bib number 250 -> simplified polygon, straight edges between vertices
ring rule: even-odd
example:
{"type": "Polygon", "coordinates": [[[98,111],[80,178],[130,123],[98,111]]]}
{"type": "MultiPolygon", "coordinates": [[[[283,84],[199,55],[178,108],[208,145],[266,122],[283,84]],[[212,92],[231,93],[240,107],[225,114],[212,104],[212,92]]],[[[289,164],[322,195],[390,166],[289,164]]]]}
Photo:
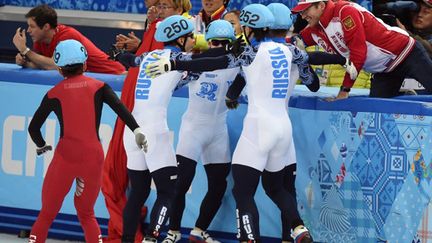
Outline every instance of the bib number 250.
{"type": "Polygon", "coordinates": [[[187,20],[180,20],[180,21],[172,23],[172,24],[164,29],[164,34],[166,34],[167,38],[172,38],[175,34],[179,33],[183,30],[187,30],[188,28],[188,23],[185,21],[187,20]]]}

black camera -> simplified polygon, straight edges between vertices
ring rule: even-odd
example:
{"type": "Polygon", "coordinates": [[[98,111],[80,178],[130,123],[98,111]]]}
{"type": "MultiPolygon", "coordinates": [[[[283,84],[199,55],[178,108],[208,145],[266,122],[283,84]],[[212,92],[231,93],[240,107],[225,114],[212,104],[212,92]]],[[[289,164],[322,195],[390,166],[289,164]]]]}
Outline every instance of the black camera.
{"type": "Polygon", "coordinates": [[[378,16],[382,21],[388,25],[393,26],[397,26],[397,17],[395,15],[391,14],[383,14],[378,16]]]}

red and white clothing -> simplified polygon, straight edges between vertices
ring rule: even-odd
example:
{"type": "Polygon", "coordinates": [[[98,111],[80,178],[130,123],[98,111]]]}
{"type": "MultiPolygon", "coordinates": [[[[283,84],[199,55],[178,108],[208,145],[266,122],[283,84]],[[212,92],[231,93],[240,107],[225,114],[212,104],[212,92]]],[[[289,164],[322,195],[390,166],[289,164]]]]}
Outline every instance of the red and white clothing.
{"type": "MultiPolygon", "coordinates": [[[[332,2],[334,1],[328,1],[325,9],[320,19],[319,24],[313,27],[309,26],[302,31],[301,35],[307,45],[313,45],[317,44],[328,52],[337,53],[351,60],[359,72],[362,69],[368,72],[375,73],[390,72],[405,59],[414,47],[415,40],[400,28],[388,26],[364,8],[357,4],[344,1],[332,2]]],[[[346,74],[343,82],[343,86],[352,88],[354,81],[350,79],[349,74],[346,74]]]]}
{"type": "Polygon", "coordinates": [[[69,39],[73,39],[79,41],[86,49],[88,54],[87,65],[87,71],[100,73],[119,74],[125,72],[125,67],[118,62],[109,59],[108,55],[102,51],[86,37],[74,28],[65,25],[59,24],[55,30],[56,32],[53,37],[50,43],[48,44],[37,42],[34,43],[33,48],[34,51],[39,54],[48,57],[52,57],[56,46],[61,41],[69,39]]]}

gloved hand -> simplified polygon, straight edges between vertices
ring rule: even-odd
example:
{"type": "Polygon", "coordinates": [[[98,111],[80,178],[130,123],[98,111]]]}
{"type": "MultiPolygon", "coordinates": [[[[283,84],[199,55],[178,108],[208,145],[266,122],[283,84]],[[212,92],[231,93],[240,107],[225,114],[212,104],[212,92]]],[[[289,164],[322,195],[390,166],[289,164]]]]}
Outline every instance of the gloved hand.
{"type": "Polygon", "coordinates": [[[39,156],[47,152],[47,151],[51,151],[52,150],[52,146],[48,144],[46,144],[42,147],[37,147],[36,150],[38,156],[39,156]]]}
{"type": "Polygon", "coordinates": [[[228,109],[236,109],[239,105],[239,103],[237,99],[229,99],[227,96],[225,99],[225,103],[228,109]]]}
{"type": "Polygon", "coordinates": [[[298,35],[293,35],[291,38],[291,43],[301,50],[303,50],[303,52],[306,48],[306,46],[301,36],[297,34],[298,35]]]}
{"type": "Polygon", "coordinates": [[[350,75],[350,79],[352,80],[356,80],[358,75],[358,72],[356,68],[352,62],[347,58],[346,57],[346,61],[344,65],[343,66],[348,74],[350,75]]]}
{"type": "Polygon", "coordinates": [[[107,53],[109,57],[109,59],[113,60],[118,61],[118,55],[125,52],[125,50],[123,49],[119,49],[114,45],[116,44],[112,44],[111,48],[110,49],[107,53]]]}
{"type": "Polygon", "coordinates": [[[167,58],[160,56],[156,54],[152,54],[153,57],[157,59],[158,60],[154,62],[147,65],[145,71],[147,75],[153,78],[154,78],[165,73],[170,72],[172,68],[171,61],[167,58]]]}
{"type": "Polygon", "coordinates": [[[147,152],[148,146],[147,141],[145,135],[141,132],[140,128],[136,128],[134,131],[135,139],[137,146],[145,152],[147,152]]]}
{"type": "Polygon", "coordinates": [[[234,41],[225,46],[226,50],[226,52],[231,53],[236,57],[238,57],[244,50],[245,45],[246,47],[246,43],[243,37],[243,35],[241,35],[234,41]]]}

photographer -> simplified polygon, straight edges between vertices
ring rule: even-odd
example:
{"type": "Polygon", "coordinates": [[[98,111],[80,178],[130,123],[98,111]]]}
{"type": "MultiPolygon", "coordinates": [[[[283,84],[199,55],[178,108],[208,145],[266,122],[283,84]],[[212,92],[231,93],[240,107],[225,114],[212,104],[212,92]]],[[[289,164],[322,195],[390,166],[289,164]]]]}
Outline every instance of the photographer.
{"type": "Polygon", "coordinates": [[[385,3],[380,2],[380,3],[374,5],[374,13],[386,23],[391,26],[397,26],[406,31],[423,45],[427,51],[430,58],[432,58],[432,0],[419,0],[415,1],[389,1],[385,3]]]}
{"type": "Polygon", "coordinates": [[[412,13],[409,25],[405,26],[402,23],[398,22],[398,26],[403,29],[408,31],[410,35],[420,42],[424,46],[428,53],[430,58],[432,59],[432,0],[424,0],[419,3],[419,10],[412,13]]]}

